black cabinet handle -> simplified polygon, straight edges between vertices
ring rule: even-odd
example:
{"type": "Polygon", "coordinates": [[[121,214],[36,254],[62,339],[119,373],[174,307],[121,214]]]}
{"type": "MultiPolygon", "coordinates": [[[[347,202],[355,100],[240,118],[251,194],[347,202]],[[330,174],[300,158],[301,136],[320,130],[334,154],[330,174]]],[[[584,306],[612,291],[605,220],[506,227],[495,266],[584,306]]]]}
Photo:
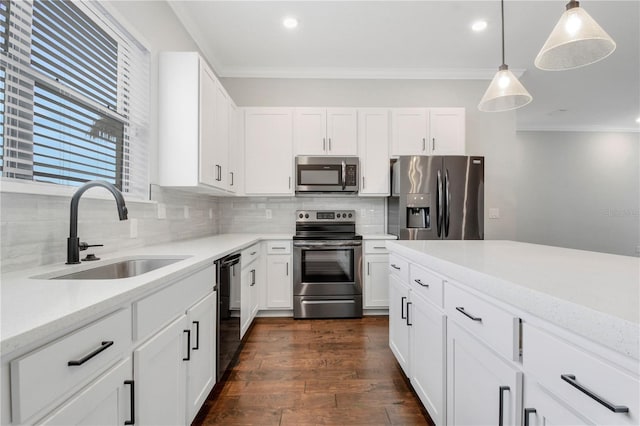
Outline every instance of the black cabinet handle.
{"type": "Polygon", "coordinates": [[[499,413],[498,426],[503,426],[504,418],[503,420],[504,399],[504,391],[510,391],[510,387],[508,386],[500,386],[499,389],[499,413]]]}
{"type": "Polygon", "coordinates": [[[183,361],[190,361],[191,347],[191,330],[183,330],[183,332],[187,334],[187,354],[186,358],[183,358],[183,361]]]}
{"type": "Polygon", "coordinates": [[[135,387],[134,380],[125,380],[124,383],[126,385],[130,385],[131,387],[130,400],[131,411],[131,415],[130,420],[125,421],[123,425],[134,425],[135,423],[135,387]]]}
{"type": "Polygon", "coordinates": [[[470,319],[474,321],[482,322],[482,318],[480,317],[476,317],[470,314],[465,311],[464,307],[456,307],[455,309],[470,319]]]}
{"type": "Polygon", "coordinates": [[[256,283],[256,270],[254,269],[250,270],[250,271],[252,278],[251,277],[251,282],[250,286],[254,286],[256,283]]]}
{"type": "Polygon", "coordinates": [[[288,262],[286,262],[286,276],[289,276],[289,269],[288,262]]]}
{"type": "Polygon", "coordinates": [[[200,326],[200,322],[198,321],[193,321],[193,323],[196,327],[196,341],[195,346],[191,349],[195,350],[199,350],[199,344],[200,326]]]}
{"type": "Polygon", "coordinates": [[[407,298],[407,297],[402,296],[404,297],[401,297],[401,317],[402,319],[406,319],[408,317],[406,317],[404,309],[405,309],[405,302],[407,298]]]}
{"type": "Polygon", "coordinates": [[[530,414],[532,414],[536,413],[536,409],[534,408],[525,408],[524,411],[524,426],[529,426],[529,420],[530,414]]]}
{"type": "Polygon", "coordinates": [[[396,264],[391,264],[390,266],[397,270],[400,270],[401,268],[395,265],[396,264]]]}
{"type": "Polygon", "coordinates": [[[609,402],[600,396],[585,387],[577,382],[575,375],[569,374],[562,374],[561,377],[562,380],[568,383],[583,393],[596,401],[611,411],[617,413],[629,413],[629,408],[625,406],[621,406],[613,404],[609,402]]]}
{"type": "Polygon", "coordinates": [[[100,347],[78,360],[74,360],[68,361],[68,366],[78,366],[83,364],[89,360],[105,350],[115,343],[112,341],[102,341],[100,347]]]}
{"type": "Polygon", "coordinates": [[[407,326],[411,326],[414,325],[410,322],[409,315],[409,305],[412,305],[412,302],[407,302],[407,311],[406,322],[407,326]]]}
{"type": "Polygon", "coordinates": [[[429,284],[427,284],[423,283],[420,279],[414,279],[415,282],[424,287],[429,287],[429,284]]]}

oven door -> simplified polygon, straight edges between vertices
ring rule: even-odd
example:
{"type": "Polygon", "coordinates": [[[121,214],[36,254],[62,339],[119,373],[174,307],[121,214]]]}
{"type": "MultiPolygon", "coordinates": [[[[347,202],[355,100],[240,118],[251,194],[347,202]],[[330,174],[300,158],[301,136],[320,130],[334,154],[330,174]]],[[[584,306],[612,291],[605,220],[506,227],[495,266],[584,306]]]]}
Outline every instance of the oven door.
{"type": "Polygon", "coordinates": [[[362,241],[356,240],[302,240],[294,242],[293,256],[294,264],[293,270],[294,290],[294,296],[318,296],[357,295],[362,294],[361,280],[362,262],[362,241]]]}

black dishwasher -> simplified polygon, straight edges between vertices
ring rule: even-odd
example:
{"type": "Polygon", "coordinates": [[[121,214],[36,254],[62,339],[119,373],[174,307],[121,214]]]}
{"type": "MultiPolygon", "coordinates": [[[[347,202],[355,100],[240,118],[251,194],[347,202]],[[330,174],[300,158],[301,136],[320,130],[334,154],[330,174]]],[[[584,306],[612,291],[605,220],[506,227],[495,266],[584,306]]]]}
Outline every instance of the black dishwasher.
{"type": "Polygon", "coordinates": [[[218,281],[218,287],[217,334],[217,360],[216,364],[217,382],[219,382],[237,353],[240,345],[240,311],[239,300],[241,280],[241,264],[240,266],[241,255],[237,253],[225,257],[217,261],[218,281]]]}

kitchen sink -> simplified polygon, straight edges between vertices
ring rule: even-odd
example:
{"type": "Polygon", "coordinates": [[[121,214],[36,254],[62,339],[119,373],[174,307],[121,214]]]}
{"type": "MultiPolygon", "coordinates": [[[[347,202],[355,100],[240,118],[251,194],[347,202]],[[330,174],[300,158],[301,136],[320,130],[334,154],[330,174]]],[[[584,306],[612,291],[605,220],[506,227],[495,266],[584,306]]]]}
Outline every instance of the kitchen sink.
{"type": "Polygon", "coordinates": [[[80,280],[97,280],[120,279],[132,277],[136,276],[167,266],[184,259],[185,258],[138,258],[136,259],[127,259],[72,273],[50,277],[49,279],[80,280]]]}

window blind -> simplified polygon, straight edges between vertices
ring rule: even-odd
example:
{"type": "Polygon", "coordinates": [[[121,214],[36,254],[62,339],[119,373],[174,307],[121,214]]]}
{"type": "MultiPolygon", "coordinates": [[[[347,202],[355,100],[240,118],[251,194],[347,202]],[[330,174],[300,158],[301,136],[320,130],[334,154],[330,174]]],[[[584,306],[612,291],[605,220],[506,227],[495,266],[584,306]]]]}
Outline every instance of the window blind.
{"type": "Polygon", "coordinates": [[[53,0],[46,1],[36,0],[0,1],[0,34],[3,22],[7,23],[5,50],[0,54],[0,89],[2,93],[2,174],[6,177],[78,186],[87,180],[98,179],[114,183],[123,191],[140,198],[146,197],[148,192],[148,158],[149,52],[117,22],[99,2],[90,3],[53,0]],[[6,21],[1,20],[5,10],[6,21]]]}

